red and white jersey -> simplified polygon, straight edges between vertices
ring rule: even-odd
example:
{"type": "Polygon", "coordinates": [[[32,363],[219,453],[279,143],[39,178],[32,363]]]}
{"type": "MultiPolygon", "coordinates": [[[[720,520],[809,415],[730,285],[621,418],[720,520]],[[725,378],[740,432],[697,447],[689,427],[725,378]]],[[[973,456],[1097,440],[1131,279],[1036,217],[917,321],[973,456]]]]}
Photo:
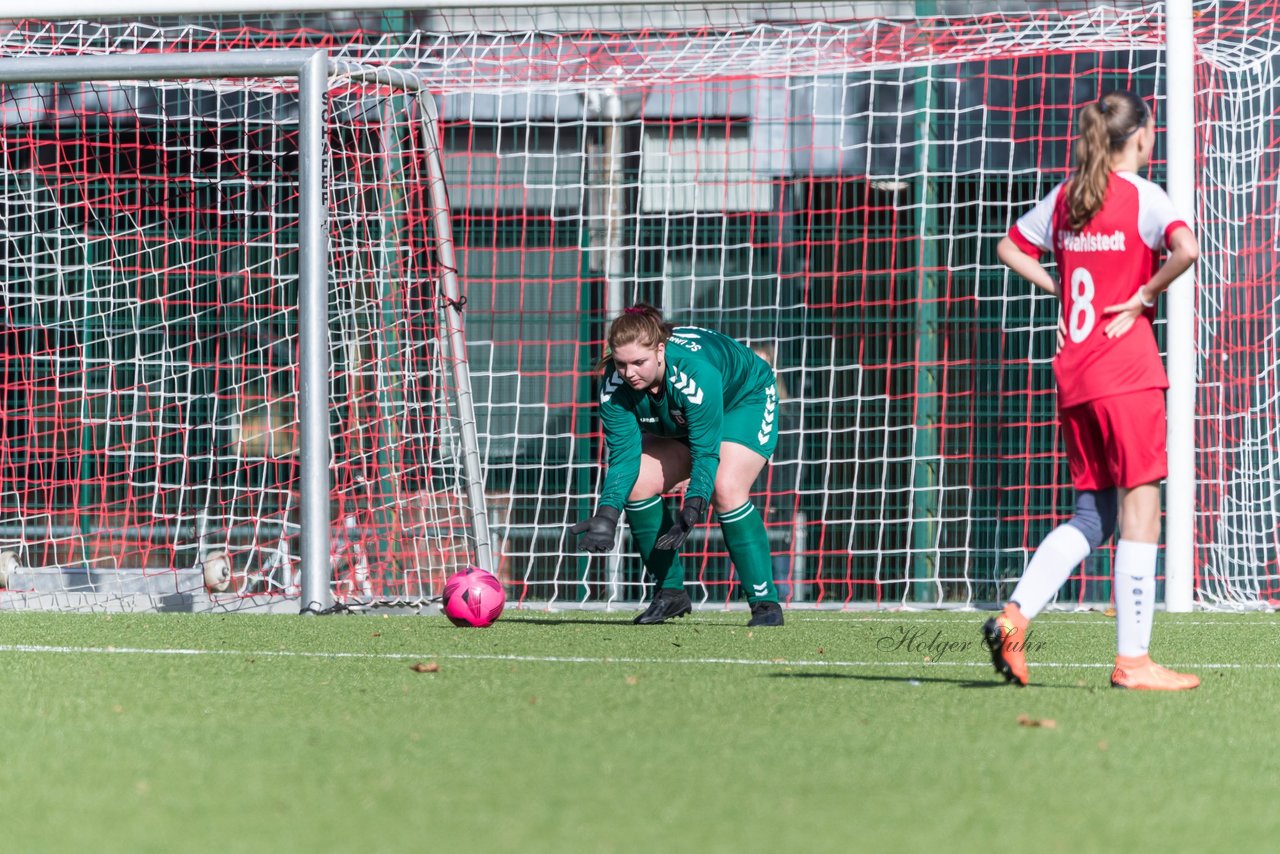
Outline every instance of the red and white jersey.
{"type": "Polygon", "coordinates": [[[1111,172],[1101,209],[1080,233],[1069,231],[1067,199],[1060,184],[1010,228],[1009,238],[1025,252],[1033,256],[1052,251],[1057,264],[1067,333],[1063,347],[1053,362],[1061,408],[1141,389],[1169,387],[1152,328],[1153,310],[1147,310],[1124,335],[1111,340],[1102,331],[1115,315],[1103,315],[1103,308],[1128,301],[1159,269],[1161,252],[1167,249],[1170,236],[1187,223],[1178,216],[1164,190],[1131,172],[1111,172]]]}

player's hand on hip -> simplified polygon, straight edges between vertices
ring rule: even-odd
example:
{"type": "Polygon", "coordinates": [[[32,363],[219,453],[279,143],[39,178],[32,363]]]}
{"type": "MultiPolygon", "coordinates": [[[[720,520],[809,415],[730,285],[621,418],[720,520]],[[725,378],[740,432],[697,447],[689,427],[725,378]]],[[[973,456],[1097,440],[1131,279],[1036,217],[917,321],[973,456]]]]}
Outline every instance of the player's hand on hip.
{"type": "Polygon", "coordinates": [[[620,511],[616,508],[609,506],[600,506],[593,516],[578,522],[569,528],[570,533],[576,535],[583,534],[578,544],[580,550],[593,553],[603,553],[613,548],[620,511]]]}
{"type": "Polygon", "coordinates": [[[676,519],[666,533],[659,537],[655,543],[655,548],[661,550],[676,550],[683,544],[693,527],[705,519],[707,512],[707,500],[696,496],[686,499],[676,519]]]}
{"type": "Polygon", "coordinates": [[[1109,338],[1117,338],[1123,335],[1131,328],[1138,317],[1142,315],[1146,307],[1141,300],[1141,291],[1137,291],[1129,300],[1122,303],[1105,307],[1102,311],[1103,315],[1115,315],[1104,329],[1104,334],[1109,338]]]}

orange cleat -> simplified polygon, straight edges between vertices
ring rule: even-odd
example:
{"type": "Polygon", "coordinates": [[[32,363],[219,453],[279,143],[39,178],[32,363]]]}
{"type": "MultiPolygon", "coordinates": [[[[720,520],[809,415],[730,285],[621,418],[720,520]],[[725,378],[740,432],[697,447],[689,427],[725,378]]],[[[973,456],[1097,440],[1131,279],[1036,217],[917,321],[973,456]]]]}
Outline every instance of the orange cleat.
{"type": "Polygon", "coordinates": [[[1116,656],[1116,665],[1111,676],[1111,683],[1113,687],[1135,690],[1148,690],[1173,691],[1194,689],[1200,685],[1200,679],[1192,674],[1178,673],[1154,663],[1148,654],[1134,657],[1116,656]]]}
{"type": "Polygon", "coordinates": [[[1009,602],[1000,614],[986,621],[983,627],[983,636],[992,656],[994,669],[1007,680],[1021,686],[1028,685],[1028,670],[1025,657],[1025,644],[1029,621],[1021,612],[1017,604],[1009,602]]]}

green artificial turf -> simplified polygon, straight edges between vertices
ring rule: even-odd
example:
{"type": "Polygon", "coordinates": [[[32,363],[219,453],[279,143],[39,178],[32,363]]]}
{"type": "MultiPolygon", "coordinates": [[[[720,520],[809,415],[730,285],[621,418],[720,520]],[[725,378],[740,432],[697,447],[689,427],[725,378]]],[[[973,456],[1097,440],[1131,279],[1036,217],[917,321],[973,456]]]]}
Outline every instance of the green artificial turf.
{"type": "Polygon", "coordinates": [[[1272,793],[1280,768],[1275,732],[1278,685],[1274,615],[1158,615],[1152,651],[1157,660],[1196,671],[1206,684],[1183,695],[1128,693],[1107,687],[1115,627],[1101,614],[1048,614],[1033,624],[1032,687],[1019,689],[996,681],[977,633],[985,614],[788,612],[785,628],[747,630],[745,613],[702,612],[661,627],[633,627],[629,614],[514,611],[487,630],[456,629],[440,617],[5,614],[0,619],[0,811],[6,850],[124,852],[461,851],[568,852],[1273,850],[1280,824],[1272,793]]]}

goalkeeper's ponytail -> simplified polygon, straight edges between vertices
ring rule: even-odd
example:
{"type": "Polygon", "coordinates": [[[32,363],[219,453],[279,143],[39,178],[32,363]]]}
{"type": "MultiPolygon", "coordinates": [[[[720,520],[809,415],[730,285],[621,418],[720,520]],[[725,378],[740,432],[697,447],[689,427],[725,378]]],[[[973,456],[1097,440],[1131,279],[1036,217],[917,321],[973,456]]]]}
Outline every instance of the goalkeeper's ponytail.
{"type": "Polygon", "coordinates": [[[606,352],[596,365],[598,371],[611,362],[613,351],[620,347],[635,343],[639,343],[646,347],[654,348],[668,340],[672,333],[674,326],[666,321],[658,309],[645,303],[637,303],[623,311],[612,323],[609,329],[606,352]]]}
{"type": "Polygon", "coordinates": [[[1068,229],[1078,232],[1083,229],[1102,207],[1111,169],[1111,155],[1123,149],[1129,138],[1145,126],[1151,114],[1141,98],[1128,91],[1112,91],[1097,101],[1086,105],[1079,113],[1079,134],[1075,144],[1075,169],[1065,188],[1068,212],[1068,229]]]}

